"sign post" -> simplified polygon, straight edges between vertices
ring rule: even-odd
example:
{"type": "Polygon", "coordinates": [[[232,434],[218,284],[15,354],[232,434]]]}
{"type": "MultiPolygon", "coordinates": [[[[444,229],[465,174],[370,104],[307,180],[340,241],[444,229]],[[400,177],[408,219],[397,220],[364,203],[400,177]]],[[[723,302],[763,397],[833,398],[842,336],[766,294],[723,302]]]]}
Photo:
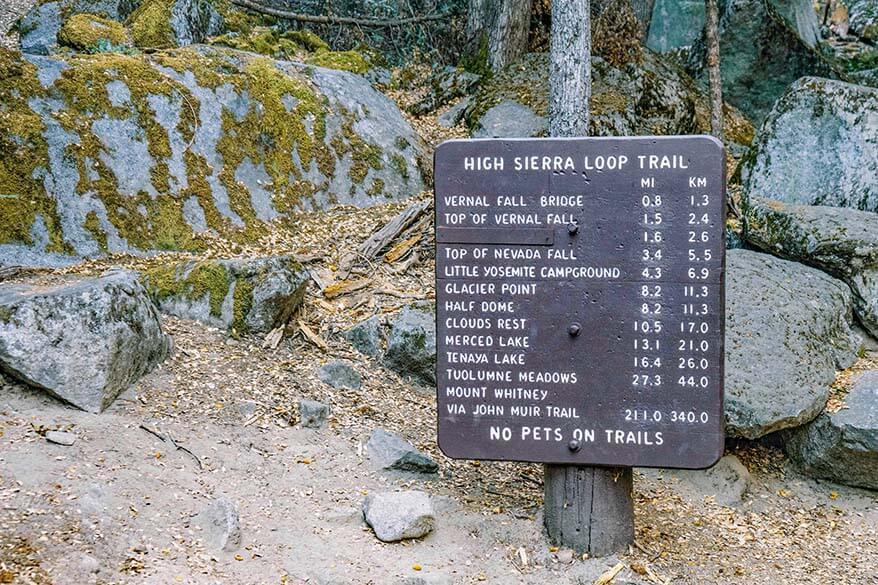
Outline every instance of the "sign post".
{"type": "Polygon", "coordinates": [[[478,140],[447,141],[437,149],[435,160],[439,446],[452,458],[546,462],[546,525],[552,540],[595,556],[617,551],[633,539],[630,467],[704,468],[713,464],[723,452],[724,202],[724,156],[721,144],[709,136],[478,140]]]}

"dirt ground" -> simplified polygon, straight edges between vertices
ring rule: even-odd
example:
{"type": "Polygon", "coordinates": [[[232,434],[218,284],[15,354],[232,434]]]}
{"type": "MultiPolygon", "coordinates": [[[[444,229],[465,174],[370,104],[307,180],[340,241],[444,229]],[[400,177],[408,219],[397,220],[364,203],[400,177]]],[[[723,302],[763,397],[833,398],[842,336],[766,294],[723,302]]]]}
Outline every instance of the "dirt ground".
{"type": "Polygon", "coordinates": [[[167,319],[167,329],[175,338],[174,356],[99,416],[80,412],[32,390],[6,382],[0,394],[0,583],[237,583],[394,584],[417,576],[429,583],[590,583],[618,561],[625,564],[615,583],[878,583],[878,510],[875,493],[809,480],[793,472],[779,453],[758,444],[739,445],[734,450],[751,472],[750,488],[741,505],[728,508],[690,494],[671,474],[653,471],[635,474],[637,546],[620,558],[574,561],[549,546],[540,532],[540,468],[534,465],[460,462],[445,459],[435,450],[434,397],[357,356],[333,337],[327,353],[299,338],[287,339],[275,350],[263,349],[258,340],[233,341],[197,323],[167,319]],[[436,497],[437,529],[422,541],[383,545],[361,520],[360,505],[366,493],[404,487],[424,490],[436,497]],[[442,469],[433,481],[387,477],[372,471],[362,451],[370,430],[378,426],[401,433],[437,458],[442,469]],[[243,538],[238,549],[219,553],[205,549],[191,517],[222,493],[239,506],[243,538]],[[313,371],[329,356],[350,359],[365,380],[361,391],[330,392],[313,371]],[[328,426],[319,431],[296,426],[294,404],[303,396],[330,401],[334,412],[328,426]],[[79,437],[71,448],[49,443],[42,434],[51,429],[69,430],[79,437]],[[185,451],[159,439],[140,425],[173,439],[185,451]]]}

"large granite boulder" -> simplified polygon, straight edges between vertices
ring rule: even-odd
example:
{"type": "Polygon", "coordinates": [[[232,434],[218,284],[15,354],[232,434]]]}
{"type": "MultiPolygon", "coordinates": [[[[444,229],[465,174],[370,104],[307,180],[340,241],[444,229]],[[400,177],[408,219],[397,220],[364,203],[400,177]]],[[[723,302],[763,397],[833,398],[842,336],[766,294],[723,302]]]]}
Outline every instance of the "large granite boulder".
{"type": "Polygon", "coordinates": [[[844,398],[844,408],[834,412],[825,412],[808,425],[791,431],[786,435],[785,448],[792,461],[807,474],[841,483],[878,490],[878,371],[867,371],[858,378],[844,398]]]}
{"type": "Polygon", "coordinates": [[[48,55],[58,50],[58,34],[67,18],[76,14],[91,14],[117,21],[122,21],[136,9],[141,0],[52,0],[44,2],[40,2],[21,19],[18,24],[21,51],[28,54],[48,55]]]}
{"type": "MultiPolygon", "coordinates": [[[[599,57],[592,58],[592,87],[589,135],[596,136],[691,134],[709,131],[709,105],[706,97],[688,75],[671,61],[651,51],[642,50],[635,61],[618,67],[599,57]]],[[[529,54],[483,83],[467,107],[464,117],[474,136],[518,137],[547,135],[548,126],[548,55],[540,53],[529,54]]],[[[732,143],[749,144],[754,129],[743,116],[731,108],[725,108],[727,139],[732,143]]]]}
{"type": "Polygon", "coordinates": [[[158,312],[134,274],[121,271],[112,271],[101,277],[49,287],[9,284],[0,286],[0,370],[89,412],[100,412],[112,403],[116,396],[165,359],[169,351],[169,338],[163,333],[158,312]]]}
{"type": "Polygon", "coordinates": [[[179,317],[191,319],[238,334],[264,334],[285,323],[302,304],[309,280],[309,273],[290,257],[279,256],[273,257],[189,261],[158,267],[147,272],[145,280],[146,286],[162,311],[179,317]]]}
{"type": "Polygon", "coordinates": [[[392,318],[387,339],[387,346],[383,360],[385,365],[402,376],[429,386],[435,385],[436,381],[435,369],[437,348],[436,343],[435,306],[430,303],[416,303],[405,307],[392,318]]]}
{"type": "Polygon", "coordinates": [[[746,223],[745,236],[748,242],[773,254],[820,268],[846,283],[853,292],[854,310],[859,320],[873,336],[878,337],[878,214],[845,208],[788,204],[751,197],[744,208],[746,223]]]}
{"type": "Polygon", "coordinates": [[[799,80],[779,99],[764,121],[750,154],[742,165],[741,174],[745,187],[745,194],[799,204],[847,207],[878,213],[878,96],[878,90],[828,79],[808,77],[799,80]]]}
{"type": "Polygon", "coordinates": [[[420,168],[425,159],[422,143],[394,103],[359,75],[199,45],[145,55],[104,54],[22,58],[18,53],[0,50],[0,234],[0,264],[56,264],[116,252],[139,253],[152,250],[199,250],[205,248],[204,236],[216,236],[247,243],[268,230],[269,222],[285,221],[297,212],[321,209],[334,204],[367,205],[405,199],[425,188],[420,168]]]}
{"type": "Polygon", "coordinates": [[[873,0],[847,0],[846,4],[849,10],[849,15],[850,31],[865,40],[873,42],[878,41],[878,4],[873,0]]]}
{"type": "MultiPolygon", "coordinates": [[[[831,77],[836,75],[832,67],[817,48],[817,19],[810,0],[725,0],[720,2],[719,43],[723,96],[727,101],[743,111],[753,120],[760,121],[768,112],[774,103],[794,81],[803,76],[812,75],[831,77]]],[[[705,66],[705,41],[702,36],[693,46],[688,58],[688,67],[695,77],[706,81],[707,73],[705,66]]]]}
{"type": "Polygon", "coordinates": [[[754,439],[778,430],[801,425],[813,419],[825,407],[837,368],[849,367],[856,359],[860,339],[851,330],[852,295],[846,285],[819,270],[756,252],[740,249],[727,251],[725,390],[726,433],[730,436],[754,439]]]}

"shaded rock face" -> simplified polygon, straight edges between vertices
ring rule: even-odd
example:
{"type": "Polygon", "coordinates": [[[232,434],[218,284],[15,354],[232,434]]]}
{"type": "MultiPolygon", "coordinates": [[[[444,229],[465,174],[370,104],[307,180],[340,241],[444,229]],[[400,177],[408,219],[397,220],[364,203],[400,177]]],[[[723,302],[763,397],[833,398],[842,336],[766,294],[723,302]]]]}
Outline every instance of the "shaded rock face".
{"type": "Polygon", "coordinates": [[[45,390],[59,398],[89,412],[99,413],[112,403],[116,396],[165,359],[169,351],[169,338],[163,333],[158,312],[134,274],[115,270],[101,277],[50,288],[18,285],[0,285],[0,369],[28,384],[45,390]]]}
{"type": "Polygon", "coordinates": [[[157,268],[148,272],[145,279],[146,287],[162,311],[178,317],[196,320],[211,326],[228,330],[236,334],[264,334],[285,323],[303,302],[309,279],[308,272],[290,257],[279,256],[265,258],[188,261],[157,268]]]}
{"type": "Polygon", "coordinates": [[[78,13],[101,15],[113,20],[123,21],[139,4],[141,0],[59,0],[42,3],[35,7],[25,15],[19,23],[20,37],[20,48],[23,53],[42,55],[48,55],[55,52],[58,48],[57,35],[64,22],[64,15],[78,13]]]}
{"type": "MultiPolygon", "coordinates": [[[[619,68],[598,57],[592,57],[592,87],[589,135],[605,136],[689,134],[709,131],[708,101],[684,71],[661,56],[644,49],[641,62],[619,68]]],[[[482,84],[465,112],[466,123],[477,136],[543,136],[547,135],[548,97],[548,57],[544,54],[529,54],[482,84]]],[[[752,137],[752,126],[738,113],[728,107],[725,113],[729,141],[748,145],[752,137]]]]}
{"type": "Polygon", "coordinates": [[[655,0],[647,41],[647,46],[655,51],[662,52],[689,46],[698,39],[705,24],[705,3],[699,0],[655,0]]]}
{"type": "Polygon", "coordinates": [[[367,523],[373,530],[378,539],[385,542],[394,542],[406,539],[420,538],[427,535],[435,528],[435,514],[428,495],[420,491],[406,491],[404,492],[387,492],[370,495],[363,502],[363,514],[367,523]]]}
{"type": "MultiPolygon", "coordinates": [[[[817,39],[816,15],[809,0],[726,0],[720,3],[719,35],[721,60],[720,64],[724,98],[756,121],[762,120],[775,102],[796,79],[809,75],[834,76],[832,68],[815,47],[817,39]]],[[[687,64],[695,77],[707,79],[707,72],[704,68],[705,45],[702,38],[693,45],[687,64]]]]}
{"type": "Polygon", "coordinates": [[[810,77],[797,80],[775,105],[765,120],[748,158],[742,166],[742,178],[745,184],[745,195],[768,198],[790,203],[843,207],[878,212],[878,90],[827,79],[810,77]]]}
{"type": "Polygon", "coordinates": [[[373,357],[378,357],[382,350],[382,344],[384,340],[384,332],[382,326],[381,320],[378,316],[373,316],[355,325],[341,334],[355,349],[364,354],[373,357]]]}
{"type": "Polygon", "coordinates": [[[438,464],[428,456],[423,454],[408,442],[397,435],[381,429],[375,429],[372,434],[366,446],[370,458],[374,466],[382,470],[430,474],[438,472],[438,464]]]}
{"type": "Polygon", "coordinates": [[[878,337],[878,214],[845,208],[788,204],[751,197],[744,207],[747,228],[746,237],[748,242],[773,254],[817,267],[844,281],[852,289],[854,311],[859,320],[871,335],[878,337]]]}
{"type": "Polygon", "coordinates": [[[391,321],[384,361],[385,365],[402,376],[430,386],[435,385],[436,347],[435,306],[429,303],[417,303],[403,308],[391,321]]]}
{"type": "Polygon", "coordinates": [[[808,425],[789,432],[785,437],[785,449],[792,461],[807,474],[845,484],[878,490],[878,371],[868,371],[861,375],[844,398],[845,408],[833,413],[825,412],[808,425]]]}
{"type": "Polygon", "coordinates": [[[803,424],[813,419],[825,406],[837,368],[848,367],[855,361],[860,340],[850,329],[852,295],[845,284],[816,269],[747,250],[730,250],[727,255],[725,379],[726,434],[730,436],[754,439],[775,431],[803,424]]]}
{"type": "Polygon", "coordinates": [[[0,192],[8,196],[0,201],[0,264],[58,264],[114,252],[139,253],[152,250],[203,250],[202,234],[214,234],[238,242],[251,241],[267,230],[269,222],[336,204],[367,205],[405,199],[425,187],[419,165],[424,159],[423,145],[393,102],[373,89],[364,78],[350,73],[273,60],[231,50],[197,46],[146,55],[101,54],[58,57],[29,56],[25,62],[16,52],[0,51],[0,101],[4,123],[0,127],[0,192]]]}

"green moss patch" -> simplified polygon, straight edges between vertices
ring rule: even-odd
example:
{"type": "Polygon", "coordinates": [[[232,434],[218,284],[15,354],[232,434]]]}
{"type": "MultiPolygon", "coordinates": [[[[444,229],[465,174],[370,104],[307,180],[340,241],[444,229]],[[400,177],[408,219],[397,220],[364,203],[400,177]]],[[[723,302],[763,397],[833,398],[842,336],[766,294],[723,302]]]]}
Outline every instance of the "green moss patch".
{"type": "Polygon", "coordinates": [[[170,24],[172,0],[145,0],[130,16],[127,23],[136,46],[142,48],[170,48],[176,45],[173,31],[170,24]]]}
{"type": "Polygon", "coordinates": [[[75,14],[66,20],[59,31],[57,37],[59,43],[79,51],[97,52],[103,47],[116,47],[123,48],[130,44],[128,33],[121,23],[94,15],[88,14],[75,14]]]}
{"type": "Polygon", "coordinates": [[[355,51],[329,51],[323,50],[314,54],[307,62],[313,65],[327,68],[347,71],[358,74],[364,74],[370,67],[369,63],[363,55],[355,51]]]}
{"type": "Polygon", "coordinates": [[[151,293],[159,302],[171,298],[181,298],[193,301],[198,301],[208,296],[211,315],[218,318],[222,315],[222,306],[231,286],[231,277],[226,267],[215,261],[208,260],[197,263],[193,266],[188,264],[157,267],[147,272],[147,285],[151,293]]]}

